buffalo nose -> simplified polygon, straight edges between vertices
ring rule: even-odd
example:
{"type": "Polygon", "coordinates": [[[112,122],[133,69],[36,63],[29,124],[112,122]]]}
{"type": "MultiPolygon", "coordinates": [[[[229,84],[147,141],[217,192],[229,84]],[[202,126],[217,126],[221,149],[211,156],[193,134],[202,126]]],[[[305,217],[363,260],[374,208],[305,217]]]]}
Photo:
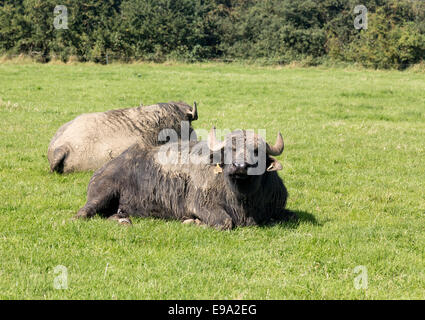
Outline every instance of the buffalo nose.
{"type": "Polygon", "coordinates": [[[235,168],[239,170],[243,170],[246,169],[247,166],[246,163],[240,163],[234,162],[233,164],[235,168]]]}

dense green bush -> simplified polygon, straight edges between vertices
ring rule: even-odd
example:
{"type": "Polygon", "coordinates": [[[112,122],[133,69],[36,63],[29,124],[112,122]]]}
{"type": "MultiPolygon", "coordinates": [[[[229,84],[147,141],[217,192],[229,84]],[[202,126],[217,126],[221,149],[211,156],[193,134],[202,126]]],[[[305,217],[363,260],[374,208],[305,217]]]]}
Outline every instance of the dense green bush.
{"type": "Polygon", "coordinates": [[[68,30],[56,30],[53,25],[54,7],[58,4],[58,0],[0,0],[0,54],[28,54],[44,62],[54,57],[66,61],[73,55],[82,61],[106,62],[107,58],[124,60],[141,59],[161,62],[169,58],[190,61],[200,61],[210,59],[237,60],[241,59],[254,60],[270,63],[288,63],[295,60],[302,60],[314,63],[328,57],[345,61],[358,62],[370,67],[385,68],[402,68],[425,59],[425,2],[406,0],[364,0],[360,2],[368,8],[369,26],[367,30],[356,30],[353,25],[355,16],[353,10],[359,0],[102,0],[63,0],[59,3],[68,7],[68,30]]]}

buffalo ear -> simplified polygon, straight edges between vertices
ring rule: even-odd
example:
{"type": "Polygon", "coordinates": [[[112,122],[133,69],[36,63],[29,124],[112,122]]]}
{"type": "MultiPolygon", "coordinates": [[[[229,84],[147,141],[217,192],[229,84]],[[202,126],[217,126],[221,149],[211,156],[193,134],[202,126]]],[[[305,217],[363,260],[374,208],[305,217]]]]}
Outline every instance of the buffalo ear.
{"type": "Polygon", "coordinates": [[[267,169],[268,172],[282,170],[282,168],[283,168],[281,164],[278,160],[274,158],[269,156],[270,163],[267,169]]]}

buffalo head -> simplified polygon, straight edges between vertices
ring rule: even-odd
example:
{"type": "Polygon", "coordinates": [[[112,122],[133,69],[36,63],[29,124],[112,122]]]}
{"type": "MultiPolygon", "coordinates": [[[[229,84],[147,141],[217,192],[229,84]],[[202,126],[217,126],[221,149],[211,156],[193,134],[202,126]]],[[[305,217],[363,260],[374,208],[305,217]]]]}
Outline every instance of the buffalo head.
{"type": "Polygon", "coordinates": [[[226,180],[234,191],[242,195],[248,195],[256,192],[261,186],[264,176],[273,171],[282,170],[282,165],[272,156],[278,156],[283,152],[284,146],[282,135],[278,133],[276,141],[274,145],[269,145],[263,138],[251,131],[241,130],[237,130],[227,135],[224,141],[217,141],[215,131],[215,127],[211,129],[208,139],[208,146],[212,152],[214,160],[221,168],[226,180]]]}

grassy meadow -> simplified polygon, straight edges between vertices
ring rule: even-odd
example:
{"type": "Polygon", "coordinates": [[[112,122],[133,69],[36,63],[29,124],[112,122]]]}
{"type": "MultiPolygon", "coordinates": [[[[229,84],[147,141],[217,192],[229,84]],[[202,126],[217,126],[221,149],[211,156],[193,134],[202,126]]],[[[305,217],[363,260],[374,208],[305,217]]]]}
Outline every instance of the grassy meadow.
{"type": "Polygon", "coordinates": [[[425,299],[425,74],[420,72],[377,71],[356,69],[259,67],[234,64],[170,64],[96,65],[86,64],[64,65],[5,62],[0,68],[0,299],[409,299],[425,299]],[[85,202],[87,185],[92,172],[63,175],[50,174],[46,155],[49,141],[60,126],[82,113],[151,104],[171,100],[198,101],[199,120],[194,123],[195,128],[267,129],[267,141],[274,143],[276,132],[281,129],[285,142],[285,151],[279,158],[284,168],[280,173],[290,193],[288,208],[298,214],[300,222],[263,227],[240,228],[226,232],[168,221],[152,219],[133,219],[133,227],[126,228],[98,217],[89,221],[70,221],[72,217],[85,202]],[[68,273],[68,290],[54,289],[57,265],[66,266],[68,273]],[[367,288],[356,289],[354,268],[364,266],[367,271],[367,288]]]}

